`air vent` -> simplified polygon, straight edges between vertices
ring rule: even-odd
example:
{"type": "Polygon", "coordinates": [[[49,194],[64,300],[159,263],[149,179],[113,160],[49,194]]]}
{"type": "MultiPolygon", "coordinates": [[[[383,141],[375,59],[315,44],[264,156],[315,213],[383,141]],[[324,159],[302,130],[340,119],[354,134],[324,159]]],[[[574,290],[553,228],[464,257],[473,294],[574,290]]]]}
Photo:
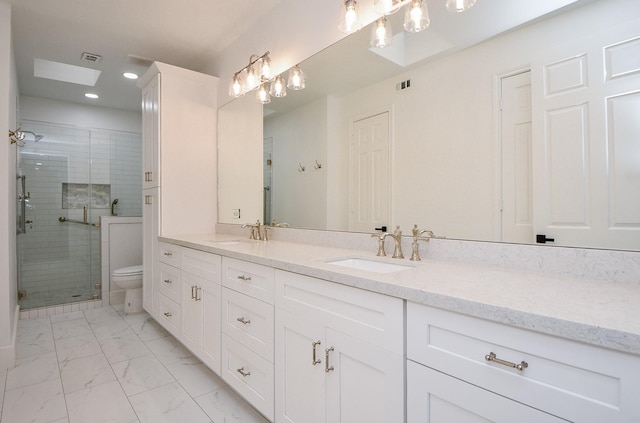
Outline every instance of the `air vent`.
{"type": "Polygon", "coordinates": [[[91,63],[98,63],[102,58],[102,56],[95,54],[91,53],[83,52],[81,58],[84,61],[91,63]]]}

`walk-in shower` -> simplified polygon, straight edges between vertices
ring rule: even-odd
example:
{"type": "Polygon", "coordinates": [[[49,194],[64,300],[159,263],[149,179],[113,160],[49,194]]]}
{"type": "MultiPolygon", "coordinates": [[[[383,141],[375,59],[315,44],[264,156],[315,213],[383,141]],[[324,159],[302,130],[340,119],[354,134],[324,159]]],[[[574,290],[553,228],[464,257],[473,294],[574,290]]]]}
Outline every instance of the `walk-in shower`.
{"type": "Polygon", "coordinates": [[[141,134],[110,130],[81,128],[35,121],[23,121],[22,133],[26,134],[18,145],[17,206],[18,280],[19,302],[22,310],[65,304],[99,298],[101,294],[100,233],[99,227],[100,216],[111,216],[113,200],[118,204],[118,214],[122,216],[140,216],[142,211],[141,196],[141,134]]]}

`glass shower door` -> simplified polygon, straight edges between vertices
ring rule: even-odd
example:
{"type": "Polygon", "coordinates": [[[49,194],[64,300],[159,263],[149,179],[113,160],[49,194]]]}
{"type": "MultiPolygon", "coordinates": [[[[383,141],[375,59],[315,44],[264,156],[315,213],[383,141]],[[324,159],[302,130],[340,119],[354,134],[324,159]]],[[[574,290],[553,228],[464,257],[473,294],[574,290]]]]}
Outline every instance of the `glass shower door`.
{"type": "Polygon", "coordinates": [[[98,228],[92,225],[92,199],[90,175],[90,131],[44,124],[40,125],[34,124],[26,129],[45,136],[39,142],[27,137],[25,145],[19,148],[18,167],[18,191],[23,196],[18,198],[18,216],[23,225],[18,224],[19,295],[21,308],[28,309],[70,303],[94,298],[96,291],[93,283],[91,259],[92,239],[99,239],[98,228]]]}

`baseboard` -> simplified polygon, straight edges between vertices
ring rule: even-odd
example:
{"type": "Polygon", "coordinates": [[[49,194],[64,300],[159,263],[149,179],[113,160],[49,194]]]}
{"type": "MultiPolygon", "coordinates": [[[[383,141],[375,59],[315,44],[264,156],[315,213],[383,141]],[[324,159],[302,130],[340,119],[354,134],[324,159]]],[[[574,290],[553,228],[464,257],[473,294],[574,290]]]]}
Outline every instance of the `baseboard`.
{"type": "Polygon", "coordinates": [[[16,351],[17,329],[19,318],[19,312],[20,310],[19,305],[17,305],[14,314],[14,324],[12,328],[11,340],[10,344],[6,346],[0,347],[0,369],[7,369],[15,367],[16,355],[16,351]]]}

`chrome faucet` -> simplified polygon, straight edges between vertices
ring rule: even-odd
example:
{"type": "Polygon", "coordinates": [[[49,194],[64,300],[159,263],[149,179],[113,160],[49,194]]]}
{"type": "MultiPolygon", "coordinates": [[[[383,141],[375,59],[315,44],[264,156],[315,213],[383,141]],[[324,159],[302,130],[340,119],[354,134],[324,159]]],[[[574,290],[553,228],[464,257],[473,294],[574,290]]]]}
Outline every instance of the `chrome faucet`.
{"type": "Polygon", "coordinates": [[[419,247],[418,242],[421,241],[429,242],[429,239],[434,237],[433,231],[427,230],[419,230],[416,223],[412,230],[413,239],[412,246],[412,254],[410,260],[413,261],[420,261],[421,259],[419,252],[419,247]],[[426,234],[426,236],[422,235],[426,234]]]}

